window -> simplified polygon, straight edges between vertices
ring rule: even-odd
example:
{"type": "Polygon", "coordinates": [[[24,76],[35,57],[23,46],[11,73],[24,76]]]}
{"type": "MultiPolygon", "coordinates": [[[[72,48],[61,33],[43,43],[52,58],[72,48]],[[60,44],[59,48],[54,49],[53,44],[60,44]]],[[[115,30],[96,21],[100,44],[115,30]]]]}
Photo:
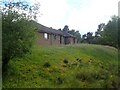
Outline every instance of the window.
{"type": "Polygon", "coordinates": [[[49,34],[48,33],[44,33],[44,37],[45,39],[49,39],[49,34]]]}

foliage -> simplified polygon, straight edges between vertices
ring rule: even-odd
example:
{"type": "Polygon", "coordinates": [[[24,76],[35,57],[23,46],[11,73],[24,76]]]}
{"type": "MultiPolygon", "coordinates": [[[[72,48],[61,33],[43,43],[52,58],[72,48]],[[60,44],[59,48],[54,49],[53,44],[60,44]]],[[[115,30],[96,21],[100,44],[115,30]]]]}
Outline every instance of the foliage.
{"type": "Polygon", "coordinates": [[[65,64],[68,64],[68,61],[65,57],[63,61],[65,64]]]}
{"type": "Polygon", "coordinates": [[[112,18],[113,19],[109,21],[105,27],[102,34],[103,39],[107,42],[104,44],[107,44],[111,46],[118,47],[118,26],[117,28],[118,22],[118,17],[117,16],[113,16],[112,18]]]}
{"type": "Polygon", "coordinates": [[[64,31],[68,32],[69,30],[69,29],[68,25],[65,25],[63,29],[63,31],[64,31]]]}
{"type": "Polygon", "coordinates": [[[119,48],[119,45],[117,44],[120,44],[119,42],[120,38],[119,40],[120,37],[118,36],[120,32],[118,31],[120,30],[119,27],[120,21],[118,16],[112,16],[111,20],[109,20],[109,21],[105,26],[105,23],[102,23],[98,25],[98,28],[96,32],[95,31],[95,36],[92,36],[92,32],[88,32],[88,33],[83,35],[82,37],[82,41],[80,42],[83,42],[95,44],[99,44],[112,46],[118,48],[119,48]]]}
{"type": "Polygon", "coordinates": [[[40,15],[37,14],[41,13],[39,11],[40,7],[40,3],[37,2],[30,6],[27,2],[19,0],[19,3],[17,0],[17,2],[13,0],[14,1],[5,1],[7,2],[2,1],[1,4],[5,6],[1,6],[2,13],[7,14],[9,13],[7,12],[11,12],[9,11],[14,12],[15,12],[19,13],[22,17],[21,18],[29,19],[36,20],[38,19],[36,18],[40,15]]]}
{"type": "Polygon", "coordinates": [[[96,32],[95,33],[95,37],[97,37],[101,36],[101,33],[105,26],[105,23],[102,23],[98,25],[98,28],[96,32]]]}
{"type": "Polygon", "coordinates": [[[46,68],[50,67],[51,66],[49,62],[46,62],[43,66],[46,68]]]}
{"type": "Polygon", "coordinates": [[[80,44],[81,38],[81,34],[78,32],[80,31],[70,30],[68,32],[73,35],[76,36],[78,44],[79,42],[80,44]]]}
{"type": "Polygon", "coordinates": [[[87,35],[85,34],[83,35],[82,36],[81,43],[84,43],[88,41],[86,41],[87,35]]]}
{"type": "Polygon", "coordinates": [[[82,42],[86,42],[90,44],[91,42],[92,44],[93,36],[92,37],[93,33],[91,32],[87,32],[87,34],[84,34],[82,37],[81,43],[82,42]]]}
{"type": "Polygon", "coordinates": [[[68,25],[65,25],[63,29],[64,30],[58,29],[58,30],[67,32],[71,34],[77,38],[77,42],[80,43],[81,39],[81,33],[80,35],[79,31],[75,31],[74,29],[70,30],[69,29],[68,25]]]}
{"type": "Polygon", "coordinates": [[[120,16],[118,19],[118,48],[120,51],[120,16]]]}
{"type": "Polygon", "coordinates": [[[92,37],[93,33],[92,32],[88,32],[87,34],[87,38],[86,39],[88,43],[91,43],[92,38],[93,40],[93,35],[92,37]]]}
{"type": "MultiPolygon", "coordinates": [[[[10,3],[5,3],[5,7],[2,8],[2,54],[3,70],[6,64],[7,65],[10,59],[11,59],[15,57],[20,57],[24,55],[25,53],[29,52],[33,42],[35,34],[34,28],[31,22],[29,21],[33,18],[32,17],[28,17],[32,15],[28,13],[25,13],[25,10],[29,8],[30,9],[28,6],[28,4],[24,4],[23,2],[15,2],[17,3],[13,2],[14,3],[8,2],[10,3]],[[19,12],[22,11],[24,12],[19,12]]],[[[30,11],[32,11],[31,9],[30,11]]]]}

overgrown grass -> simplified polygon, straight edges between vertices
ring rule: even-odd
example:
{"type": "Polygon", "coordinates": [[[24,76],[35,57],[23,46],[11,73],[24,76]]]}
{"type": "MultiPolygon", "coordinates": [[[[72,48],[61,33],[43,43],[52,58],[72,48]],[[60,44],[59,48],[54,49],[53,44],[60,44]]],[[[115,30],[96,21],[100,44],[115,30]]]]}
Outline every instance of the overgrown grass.
{"type": "Polygon", "coordinates": [[[25,57],[21,58],[15,58],[11,60],[8,66],[8,70],[3,76],[3,88],[78,88],[76,87],[83,88],[117,88],[120,84],[120,77],[118,77],[118,54],[117,49],[111,47],[99,45],[98,45],[79,44],[81,45],[73,45],[54,47],[48,47],[34,46],[34,47],[31,54],[27,54],[25,57]]]}

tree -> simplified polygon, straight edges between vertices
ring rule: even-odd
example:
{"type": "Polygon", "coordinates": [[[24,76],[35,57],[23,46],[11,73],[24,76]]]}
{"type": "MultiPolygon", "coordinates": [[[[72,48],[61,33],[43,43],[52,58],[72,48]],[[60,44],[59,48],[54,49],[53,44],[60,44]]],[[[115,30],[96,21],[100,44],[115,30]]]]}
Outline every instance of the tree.
{"type": "Polygon", "coordinates": [[[80,43],[81,41],[81,35],[78,30],[77,32],[76,30],[75,35],[77,39],[77,42],[80,43]]]}
{"type": "Polygon", "coordinates": [[[85,34],[83,35],[82,36],[81,43],[86,43],[87,41],[86,42],[87,35],[85,34]]]}
{"type": "Polygon", "coordinates": [[[84,34],[82,37],[82,41],[80,42],[90,43],[88,44],[92,43],[93,35],[92,37],[93,33],[91,32],[87,32],[87,34],[84,34]]]}
{"type": "MultiPolygon", "coordinates": [[[[65,25],[62,31],[64,32],[68,32],[69,33],[77,38],[77,42],[78,44],[81,40],[81,33],[80,35],[79,31],[75,31],[74,29],[70,30],[69,29],[68,25],[65,25]]],[[[61,32],[61,29],[57,29],[60,30],[61,32]]]]}
{"type": "Polygon", "coordinates": [[[106,43],[105,44],[116,47],[118,47],[118,26],[117,28],[118,24],[118,17],[116,16],[112,16],[111,20],[108,22],[104,29],[102,33],[102,36],[106,43]]]}
{"type": "Polygon", "coordinates": [[[93,33],[92,32],[88,32],[87,34],[87,38],[86,39],[89,44],[93,42],[91,42],[93,38],[92,34],[93,36],[93,33]]]}
{"type": "Polygon", "coordinates": [[[68,32],[73,35],[76,36],[78,44],[79,42],[80,44],[81,38],[81,33],[80,35],[79,31],[75,31],[74,29],[70,30],[68,32]]]}
{"type": "Polygon", "coordinates": [[[36,9],[35,8],[30,6],[29,8],[29,5],[23,2],[8,2],[3,5],[5,5],[2,9],[2,63],[3,69],[4,71],[4,67],[8,64],[9,60],[15,57],[20,57],[24,55],[25,54],[30,51],[30,49],[32,46],[34,39],[35,33],[34,29],[36,28],[34,27],[33,27],[32,23],[33,22],[29,21],[33,19],[33,16],[35,20],[36,18],[37,11],[36,14],[34,10],[34,12],[31,11],[36,9]],[[34,14],[34,15],[32,14],[33,12],[34,14]],[[23,12],[20,12],[21,11],[23,12]]]}
{"type": "Polygon", "coordinates": [[[120,51],[120,16],[118,19],[118,48],[120,51]]]}
{"type": "Polygon", "coordinates": [[[84,39],[88,38],[87,37],[87,35],[85,34],[81,37],[84,39]]]}
{"type": "Polygon", "coordinates": [[[95,36],[93,38],[92,43],[97,44],[104,44],[104,41],[102,37],[101,36],[102,33],[105,26],[105,23],[102,23],[98,25],[98,28],[96,32],[95,31],[95,36]]]}
{"type": "Polygon", "coordinates": [[[97,37],[101,36],[102,30],[104,29],[105,25],[105,23],[102,23],[98,25],[98,28],[96,32],[95,33],[95,37],[97,37]]]}
{"type": "Polygon", "coordinates": [[[60,27],[58,30],[61,31],[62,31],[60,27]]]}
{"type": "Polygon", "coordinates": [[[65,25],[63,29],[63,31],[68,32],[69,30],[69,29],[68,25],[65,25]]]}

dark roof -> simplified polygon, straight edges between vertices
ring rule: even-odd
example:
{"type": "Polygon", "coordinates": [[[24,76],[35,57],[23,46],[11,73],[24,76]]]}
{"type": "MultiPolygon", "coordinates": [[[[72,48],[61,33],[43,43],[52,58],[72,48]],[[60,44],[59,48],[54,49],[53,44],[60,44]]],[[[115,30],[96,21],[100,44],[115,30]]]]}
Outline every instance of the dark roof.
{"type": "Polygon", "coordinates": [[[38,32],[44,32],[52,34],[63,35],[62,31],[61,31],[51,28],[41,25],[40,26],[39,30],[41,30],[38,32]]]}
{"type": "Polygon", "coordinates": [[[69,33],[65,31],[62,31],[51,28],[45,26],[38,23],[35,23],[36,27],[37,25],[38,32],[44,33],[48,33],[52,34],[61,35],[65,37],[76,37],[74,36],[69,33]]]}

